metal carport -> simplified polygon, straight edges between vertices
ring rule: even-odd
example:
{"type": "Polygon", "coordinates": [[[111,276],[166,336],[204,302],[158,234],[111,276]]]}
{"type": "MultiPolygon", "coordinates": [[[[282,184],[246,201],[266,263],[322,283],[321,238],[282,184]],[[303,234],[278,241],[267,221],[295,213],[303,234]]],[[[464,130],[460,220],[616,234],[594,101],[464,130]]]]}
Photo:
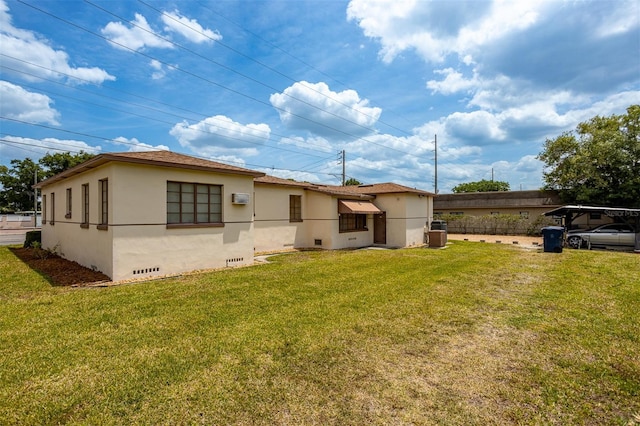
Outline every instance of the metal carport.
{"type": "Polygon", "coordinates": [[[616,222],[627,223],[635,229],[636,233],[634,252],[640,252],[640,209],[604,207],[576,205],[566,205],[544,213],[545,216],[557,216],[562,218],[562,225],[568,230],[570,230],[573,222],[576,218],[588,213],[600,213],[612,218],[616,222]]]}

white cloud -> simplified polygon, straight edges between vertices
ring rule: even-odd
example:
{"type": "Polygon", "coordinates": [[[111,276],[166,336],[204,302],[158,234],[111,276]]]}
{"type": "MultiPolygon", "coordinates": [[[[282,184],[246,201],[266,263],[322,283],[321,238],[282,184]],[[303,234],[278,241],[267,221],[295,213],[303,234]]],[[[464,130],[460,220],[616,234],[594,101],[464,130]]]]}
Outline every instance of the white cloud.
{"type": "Polygon", "coordinates": [[[195,124],[190,124],[185,121],[177,124],[171,129],[170,134],[176,138],[182,146],[190,149],[194,152],[214,156],[232,153],[248,156],[258,155],[257,147],[263,146],[270,138],[271,128],[266,124],[248,124],[244,125],[222,115],[209,117],[195,124]]]}
{"type": "Polygon", "coordinates": [[[484,1],[450,2],[402,1],[389,0],[372,2],[365,0],[352,0],[348,6],[347,13],[348,19],[356,21],[367,36],[378,39],[382,46],[380,55],[385,62],[391,62],[402,50],[413,49],[427,61],[440,62],[449,54],[454,53],[469,60],[471,55],[480,47],[488,43],[504,37],[513,32],[529,27],[537,21],[540,9],[544,8],[544,2],[531,2],[500,0],[489,2],[484,1]]]}
{"type": "Polygon", "coordinates": [[[595,30],[595,34],[600,37],[609,37],[628,32],[636,28],[640,25],[640,7],[636,0],[629,0],[625,1],[617,0],[617,7],[606,7],[603,11],[605,15],[595,30]]]}
{"type": "MultiPolygon", "coordinates": [[[[17,28],[12,24],[8,6],[4,1],[0,1],[0,46],[2,46],[2,61],[3,65],[31,74],[42,77],[58,79],[72,78],[72,82],[79,84],[90,83],[100,84],[105,81],[112,81],[116,78],[98,67],[74,67],[69,63],[70,59],[66,51],[54,49],[46,39],[40,37],[34,32],[17,28]]],[[[21,73],[20,77],[29,80],[39,80],[21,73]]]]}
{"type": "Polygon", "coordinates": [[[203,27],[194,19],[190,19],[181,15],[176,11],[163,13],[161,20],[165,24],[164,33],[154,30],[143,15],[136,13],[134,21],[127,24],[120,22],[109,22],[102,30],[102,34],[111,40],[116,48],[139,51],[148,48],[157,48],[170,49],[174,47],[171,37],[171,33],[177,33],[193,43],[201,43],[221,40],[222,36],[217,32],[203,27]]]}
{"type": "Polygon", "coordinates": [[[158,80],[163,78],[166,76],[166,72],[164,68],[163,67],[162,63],[154,59],[153,58],[150,63],[151,68],[155,71],[152,73],[152,79],[154,80],[158,80]]]}
{"type": "Polygon", "coordinates": [[[288,128],[304,130],[328,138],[343,138],[353,136],[359,137],[374,132],[373,128],[378,120],[382,109],[375,107],[370,107],[368,100],[360,98],[357,92],[353,90],[347,90],[340,92],[332,92],[326,83],[309,83],[305,81],[300,81],[285,89],[283,93],[271,94],[270,103],[278,110],[281,120],[288,128]]]}
{"type": "Polygon", "coordinates": [[[469,91],[477,87],[479,83],[478,78],[474,71],[473,78],[466,79],[463,74],[451,68],[448,68],[440,70],[434,70],[435,74],[445,75],[445,79],[440,81],[432,80],[428,81],[426,87],[432,90],[432,93],[440,93],[446,95],[450,95],[459,92],[469,91]]]}
{"type": "Polygon", "coordinates": [[[113,46],[120,49],[142,50],[147,47],[158,48],[171,48],[173,45],[168,41],[155,35],[155,33],[148,23],[145,17],[140,14],[136,13],[134,21],[128,26],[120,22],[110,22],[101,30],[102,34],[113,42],[113,46]]]}
{"type": "Polygon", "coordinates": [[[284,145],[293,145],[302,148],[311,148],[315,150],[330,152],[337,148],[333,146],[327,139],[320,137],[313,137],[305,138],[297,136],[292,136],[290,137],[284,137],[280,139],[279,144],[284,145]]]}
{"type": "Polygon", "coordinates": [[[3,116],[32,123],[45,123],[55,125],[59,125],[59,113],[51,107],[52,101],[48,96],[41,94],[28,91],[21,87],[5,81],[0,81],[0,98],[2,101],[0,104],[0,111],[3,116]]]}
{"type": "Polygon", "coordinates": [[[154,146],[146,143],[140,142],[137,138],[133,138],[129,139],[124,137],[117,137],[112,141],[117,145],[123,145],[129,147],[128,152],[136,152],[153,151],[160,150],[169,151],[170,149],[167,145],[158,145],[154,146]]]}
{"type": "Polygon", "coordinates": [[[173,12],[166,12],[161,18],[166,25],[165,30],[175,32],[180,34],[191,42],[198,43],[208,42],[221,40],[222,36],[218,32],[203,28],[195,19],[190,19],[180,15],[177,10],[173,12]]]}
{"type": "Polygon", "coordinates": [[[455,112],[447,117],[446,124],[446,130],[448,134],[461,140],[465,140],[472,145],[482,145],[488,140],[495,142],[504,141],[506,134],[500,126],[500,121],[498,117],[486,111],[474,111],[467,113],[455,112]]]}
{"type": "Polygon", "coordinates": [[[81,151],[97,154],[101,151],[101,146],[91,146],[82,141],[51,138],[37,139],[8,135],[2,137],[3,141],[0,145],[0,158],[15,159],[23,159],[28,157],[35,161],[48,153],[53,153],[67,151],[74,153],[81,151]]]}

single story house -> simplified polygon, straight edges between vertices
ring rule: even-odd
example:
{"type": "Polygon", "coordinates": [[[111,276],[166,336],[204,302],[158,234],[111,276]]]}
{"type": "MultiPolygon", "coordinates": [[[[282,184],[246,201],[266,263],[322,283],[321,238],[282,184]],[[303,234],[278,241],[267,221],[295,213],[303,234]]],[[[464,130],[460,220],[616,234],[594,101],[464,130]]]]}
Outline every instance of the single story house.
{"type": "Polygon", "coordinates": [[[195,270],[252,264],[255,252],[279,251],[289,248],[312,248],[335,249],[370,246],[403,247],[423,244],[425,228],[433,216],[433,194],[391,183],[345,187],[296,182],[265,175],[260,172],[166,151],[147,152],[102,154],[37,184],[42,193],[42,246],[82,265],[101,271],[115,281],[175,274],[195,270]]]}
{"type": "Polygon", "coordinates": [[[42,247],[48,249],[54,249],[63,257],[102,272],[115,281],[172,274],[195,270],[253,263],[253,209],[252,205],[253,179],[265,175],[260,172],[213,162],[167,151],[102,154],[37,184],[42,193],[42,247]]]}
{"type": "Polygon", "coordinates": [[[255,178],[255,210],[254,224],[256,252],[261,252],[297,248],[314,248],[333,249],[363,247],[374,245],[386,247],[409,247],[423,244],[425,228],[432,218],[433,194],[428,192],[392,183],[352,186],[341,186],[319,185],[292,181],[271,176],[255,178]]]}

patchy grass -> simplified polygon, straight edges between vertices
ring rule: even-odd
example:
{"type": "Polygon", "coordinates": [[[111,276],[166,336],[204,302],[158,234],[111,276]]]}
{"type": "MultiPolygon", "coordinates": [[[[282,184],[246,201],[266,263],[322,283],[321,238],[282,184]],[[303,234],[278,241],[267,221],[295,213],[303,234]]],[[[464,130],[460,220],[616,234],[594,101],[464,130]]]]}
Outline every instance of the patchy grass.
{"type": "Polygon", "coordinates": [[[305,252],[274,257],[272,264],[118,287],[94,289],[55,288],[22,264],[5,248],[0,248],[0,424],[339,424],[632,424],[640,413],[640,257],[632,254],[567,250],[561,254],[528,251],[508,246],[456,242],[445,250],[412,249],[391,251],[305,252]]]}

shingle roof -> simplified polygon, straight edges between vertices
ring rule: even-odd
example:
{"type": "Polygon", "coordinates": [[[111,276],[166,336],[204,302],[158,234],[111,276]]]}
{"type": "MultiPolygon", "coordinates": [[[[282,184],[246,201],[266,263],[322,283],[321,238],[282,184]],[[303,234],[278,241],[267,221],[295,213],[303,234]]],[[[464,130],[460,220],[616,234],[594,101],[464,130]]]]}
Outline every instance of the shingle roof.
{"type": "Polygon", "coordinates": [[[317,185],[306,182],[300,182],[287,179],[279,178],[274,176],[268,175],[264,175],[266,176],[259,177],[253,180],[257,183],[262,183],[288,186],[303,187],[313,187],[317,185]]]}
{"type": "Polygon", "coordinates": [[[36,187],[42,187],[47,185],[84,172],[110,162],[121,162],[153,165],[163,167],[168,167],[189,169],[231,174],[236,174],[252,176],[256,178],[264,176],[264,173],[252,170],[216,162],[169,151],[146,151],[140,152],[104,153],[96,156],[74,167],[56,175],[37,184],[36,187]]]}
{"type": "Polygon", "coordinates": [[[326,188],[330,190],[336,190],[348,193],[373,195],[395,193],[414,193],[420,195],[432,196],[435,194],[425,191],[416,189],[393,183],[379,183],[379,184],[344,186],[321,186],[318,188],[326,188]]]}
{"type": "Polygon", "coordinates": [[[268,175],[254,179],[256,183],[272,184],[279,185],[302,187],[306,189],[331,195],[342,196],[348,196],[358,198],[370,198],[374,195],[396,193],[410,193],[428,196],[433,196],[434,194],[429,192],[416,189],[393,183],[384,183],[367,185],[351,186],[343,186],[315,184],[304,182],[300,182],[284,179],[268,175]]]}

